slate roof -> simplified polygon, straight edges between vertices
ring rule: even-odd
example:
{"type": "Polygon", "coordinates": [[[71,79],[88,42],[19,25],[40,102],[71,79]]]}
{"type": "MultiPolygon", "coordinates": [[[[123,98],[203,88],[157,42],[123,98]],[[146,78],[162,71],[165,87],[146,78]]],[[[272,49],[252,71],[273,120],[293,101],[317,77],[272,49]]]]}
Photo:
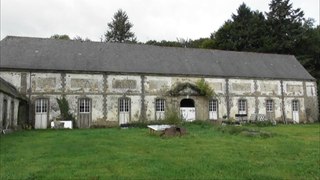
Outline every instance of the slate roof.
{"type": "Polygon", "coordinates": [[[84,42],[68,40],[59,40],[43,38],[17,37],[9,36],[1,40],[0,50],[1,54],[0,69],[50,70],[99,72],[134,73],[173,75],[207,76],[220,77],[238,77],[282,79],[311,80],[315,80],[297,60],[293,55],[285,55],[243,52],[183,48],[161,47],[148,45],[117,43],[89,42],[84,42]]]}
{"type": "Polygon", "coordinates": [[[6,81],[2,78],[0,76],[0,92],[2,92],[9,95],[19,99],[26,100],[26,97],[20,94],[18,90],[11,84],[6,81]]]}

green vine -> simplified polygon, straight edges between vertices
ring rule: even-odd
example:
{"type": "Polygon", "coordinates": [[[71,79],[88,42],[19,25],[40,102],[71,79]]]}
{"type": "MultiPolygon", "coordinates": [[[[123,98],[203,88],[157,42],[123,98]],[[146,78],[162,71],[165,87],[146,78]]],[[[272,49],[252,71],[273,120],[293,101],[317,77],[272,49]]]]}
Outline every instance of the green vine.
{"type": "Polygon", "coordinates": [[[65,97],[60,98],[62,99],[58,99],[58,98],[56,99],[60,109],[61,117],[64,120],[72,120],[74,119],[72,114],[69,111],[69,104],[67,100],[66,101],[65,97]]]}
{"type": "Polygon", "coordinates": [[[188,83],[178,83],[174,88],[169,91],[168,90],[168,95],[173,96],[178,96],[180,92],[181,91],[187,88],[189,88],[193,90],[199,94],[199,95],[204,96],[208,98],[213,98],[211,97],[217,96],[213,89],[212,89],[206,81],[202,78],[194,84],[188,83]]]}
{"type": "Polygon", "coordinates": [[[206,96],[208,98],[213,98],[211,97],[216,96],[216,93],[214,91],[204,79],[204,78],[201,79],[196,82],[197,89],[198,88],[200,91],[200,95],[206,96]]]}

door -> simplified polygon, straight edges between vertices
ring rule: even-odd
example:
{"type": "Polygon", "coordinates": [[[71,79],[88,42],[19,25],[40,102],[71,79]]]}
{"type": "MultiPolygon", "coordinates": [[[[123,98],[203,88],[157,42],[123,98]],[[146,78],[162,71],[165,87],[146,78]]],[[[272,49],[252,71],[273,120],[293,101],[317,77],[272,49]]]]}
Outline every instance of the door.
{"type": "Polygon", "coordinates": [[[292,106],[293,120],[294,123],[299,123],[299,101],[297,100],[293,100],[292,102],[292,106]]]}
{"type": "Polygon", "coordinates": [[[88,98],[83,98],[79,100],[79,128],[88,128],[90,127],[91,117],[91,100],[88,98]]]}
{"type": "Polygon", "coordinates": [[[156,120],[163,120],[165,117],[165,100],[163,99],[156,99],[156,120]]]}
{"type": "Polygon", "coordinates": [[[128,124],[130,119],[130,99],[126,98],[123,98],[119,99],[119,125],[124,124],[128,124]]]}
{"type": "Polygon", "coordinates": [[[7,101],[5,98],[3,101],[3,107],[2,114],[3,112],[2,117],[2,127],[3,129],[7,129],[7,101]]]}
{"type": "Polygon", "coordinates": [[[180,115],[183,120],[188,121],[190,122],[195,120],[195,111],[196,113],[195,109],[194,100],[192,99],[183,99],[182,101],[181,99],[180,106],[180,115]]]}
{"type": "Polygon", "coordinates": [[[13,128],[14,124],[14,102],[12,99],[10,107],[11,108],[10,115],[10,127],[13,128]]]}
{"type": "Polygon", "coordinates": [[[48,99],[37,99],[35,103],[35,129],[45,129],[47,128],[48,112],[48,99]]]}
{"type": "Polygon", "coordinates": [[[217,111],[217,107],[218,105],[217,100],[210,100],[209,103],[209,119],[213,120],[217,120],[218,118],[217,111]]]}
{"type": "Polygon", "coordinates": [[[269,100],[271,99],[267,100],[266,101],[266,112],[267,120],[271,120],[275,119],[273,117],[274,110],[272,109],[274,109],[274,105],[273,100],[269,100]]]}

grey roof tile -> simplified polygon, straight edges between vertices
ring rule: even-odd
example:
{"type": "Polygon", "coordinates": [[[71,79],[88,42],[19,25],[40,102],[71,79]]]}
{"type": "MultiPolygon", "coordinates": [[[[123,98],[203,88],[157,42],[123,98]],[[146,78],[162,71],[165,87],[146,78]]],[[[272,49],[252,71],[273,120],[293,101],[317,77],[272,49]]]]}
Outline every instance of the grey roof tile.
{"type": "Polygon", "coordinates": [[[164,47],[136,44],[114,43],[90,42],[83,42],[67,40],[59,40],[43,38],[16,37],[8,36],[1,41],[1,55],[0,68],[7,69],[53,70],[103,72],[142,73],[146,73],[170,75],[212,76],[223,77],[240,77],[281,79],[314,80],[314,79],[297,60],[294,56],[290,55],[269,54],[215,50],[180,48],[164,47]]]}

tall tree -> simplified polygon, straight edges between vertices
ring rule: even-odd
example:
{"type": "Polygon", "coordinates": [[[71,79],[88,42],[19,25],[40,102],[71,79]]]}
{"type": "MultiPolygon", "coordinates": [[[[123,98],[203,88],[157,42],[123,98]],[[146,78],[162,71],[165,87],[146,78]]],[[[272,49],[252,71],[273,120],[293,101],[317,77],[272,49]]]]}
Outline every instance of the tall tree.
{"type": "Polygon", "coordinates": [[[296,47],[301,41],[304,32],[302,26],[304,19],[304,15],[303,11],[299,8],[297,9],[293,9],[290,0],[272,0],[270,4],[269,3],[269,8],[270,12],[266,13],[267,18],[268,30],[268,38],[269,42],[266,45],[266,51],[271,52],[281,53],[288,54],[293,54],[296,47]]]}
{"type": "Polygon", "coordinates": [[[266,22],[264,16],[261,12],[257,11],[253,11],[244,3],[239,6],[237,10],[237,14],[232,14],[231,20],[226,21],[224,25],[215,33],[213,34],[217,48],[222,49],[228,50],[247,51],[261,51],[265,40],[266,26],[266,22]]]}
{"type": "Polygon", "coordinates": [[[107,24],[109,29],[105,34],[105,41],[108,42],[136,42],[136,39],[134,33],[130,31],[133,26],[133,24],[129,22],[129,20],[128,16],[125,11],[124,11],[120,9],[114,14],[114,16],[111,22],[107,24]]]}

